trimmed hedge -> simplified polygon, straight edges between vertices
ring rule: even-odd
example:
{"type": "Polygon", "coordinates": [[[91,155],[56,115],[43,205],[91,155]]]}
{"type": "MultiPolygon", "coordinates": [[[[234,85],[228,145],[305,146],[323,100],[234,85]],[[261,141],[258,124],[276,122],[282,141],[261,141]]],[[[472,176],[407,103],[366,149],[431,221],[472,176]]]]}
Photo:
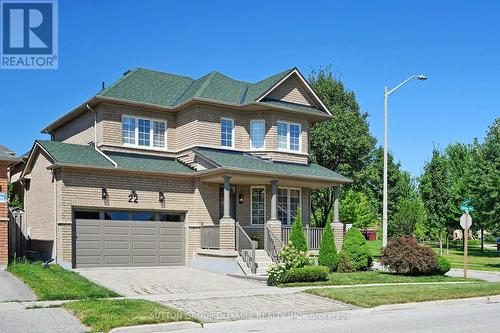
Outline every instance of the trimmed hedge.
{"type": "Polygon", "coordinates": [[[341,251],[339,255],[338,265],[337,268],[337,272],[342,273],[356,272],[356,268],[355,266],[350,260],[345,253],[345,252],[341,251]]]}
{"type": "Polygon", "coordinates": [[[328,279],[328,275],[330,271],[329,267],[323,266],[315,266],[309,265],[311,266],[307,266],[299,268],[293,268],[286,271],[286,277],[285,279],[287,283],[298,282],[307,282],[324,281],[328,279]]]}
{"type": "Polygon", "coordinates": [[[437,258],[438,260],[438,273],[441,275],[445,275],[451,268],[451,264],[449,260],[444,257],[440,255],[439,254],[437,258]]]}
{"type": "Polygon", "coordinates": [[[289,237],[289,243],[291,243],[294,247],[300,251],[308,252],[308,248],[302,223],[301,218],[301,212],[299,208],[297,211],[297,217],[296,217],[291,229],[289,237]]]}
{"type": "Polygon", "coordinates": [[[338,263],[337,251],[334,240],[334,236],[331,228],[331,224],[329,220],[328,220],[324,229],[320,245],[318,260],[319,265],[327,266],[332,272],[336,270],[338,263]]]}
{"type": "Polygon", "coordinates": [[[350,228],[345,236],[344,243],[342,249],[346,256],[349,260],[354,266],[356,270],[366,270],[370,268],[372,264],[372,256],[371,251],[367,243],[365,238],[361,232],[356,228],[350,228]]]}

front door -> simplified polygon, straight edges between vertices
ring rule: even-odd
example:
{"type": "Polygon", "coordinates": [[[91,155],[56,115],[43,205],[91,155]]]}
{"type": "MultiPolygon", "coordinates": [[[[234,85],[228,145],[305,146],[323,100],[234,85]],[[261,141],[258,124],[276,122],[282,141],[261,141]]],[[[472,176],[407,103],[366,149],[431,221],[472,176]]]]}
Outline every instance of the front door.
{"type": "MultiPolygon", "coordinates": [[[[232,219],[236,220],[236,186],[232,185],[230,187],[230,214],[232,219]]],[[[220,184],[219,191],[219,218],[220,220],[223,216],[224,212],[224,186],[220,184]]]]}

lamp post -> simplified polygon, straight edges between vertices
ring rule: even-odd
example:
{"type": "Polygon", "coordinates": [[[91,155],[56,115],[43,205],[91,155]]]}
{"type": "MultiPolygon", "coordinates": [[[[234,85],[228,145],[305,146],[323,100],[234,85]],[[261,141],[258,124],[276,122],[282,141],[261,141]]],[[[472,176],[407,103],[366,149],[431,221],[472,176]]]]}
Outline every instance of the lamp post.
{"type": "Polygon", "coordinates": [[[388,150],[388,124],[387,120],[388,110],[388,97],[393,93],[411,80],[414,79],[422,80],[427,80],[427,76],[421,74],[419,75],[414,75],[402,82],[394,88],[390,90],[386,86],[384,90],[384,157],[383,164],[384,162],[383,179],[383,217],[382,221],[383,225],[383,232],[382,247],[385,247],[387,244],[387,221],[388,189],[388,156],[387,158],[388,150]]]}

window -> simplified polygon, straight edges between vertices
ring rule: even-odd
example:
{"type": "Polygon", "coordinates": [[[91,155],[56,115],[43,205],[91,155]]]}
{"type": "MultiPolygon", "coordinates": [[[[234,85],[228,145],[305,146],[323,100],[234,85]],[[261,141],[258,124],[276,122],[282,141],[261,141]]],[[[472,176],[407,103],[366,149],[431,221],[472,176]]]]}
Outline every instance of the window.
{"type": "Polygon", "coordinates": [[[109,211],[104,213],[104,219],[107,220],[129,220],[129,213],[126,211],[109,211]]]}
{"type": "Polygon", "coordinates": [[[122,133],[123,143],[128,144],[135,145],[135,118],[125,117],[123,117],[122,128],[122,133]]]}
{"type": "Polygon", "coordinates": [[[251,187],[251,223],[254,224],[260,224],[260,225],[264,224],[265,218],[265,187],[251,187]]]}
{"type": "Polygon", "coordinates": [[[251,121],[250,122],[250,140],[251,148],[254,149],[264,149],[265,147],[265,121],[263,120],[253,120],[251,121]]]}
{"type": "Polygon", "coordinates": [[[300,152],[300,144],[301,126],[300,124],[277,121],[277,134],[278,150],[285,150],[297,152],[300,152]]]}
{"type": "Polygon", "coordinates": [[[172,222],[184,222],[183,215],[177,214],[160,213],[159,216],[159,221],[172,222]]]}
{"type": "Polygon", "coordinates": [[[148,119],[130,117],[125,115],[122,119],[122,140],[124,145],[151,148],[166,148],[166,133],[167,127],[165,121],[148,119]]]}
{"type": "Polygon", "coordinates": [[[165,123],[160,121],[153,121],[153,146],[155,147],[164,148],[165,146],[165,123]]]}
{"type": "Polygon", "coordinates": [[[153,212],[131,212],[131,220],[136,221],[155,221],[156,219],[155,213],[153,212]]]}
{"type": "Polygon", "coordinates": [[[151,130],[150,125],[150,120],[140,119],[138,121],[138,138],[139,138],[138,142],[139,146],[150,146],[150,134],[151,130]]]}
{"type": "Polygon", "coordinates": [[[76,211],[74,214],[75,219],[85,219],[98,220],[100,219],[99,212],[87,211],[76,211]]]}
{"type": "Polygon", "coordinates": [[[290,225],[294,222],[297,215],[298,211],[301,207],[301,189],[285,188],[278,188],[278,218],[282,223],[284,225],[290,225]]]}
{"type": "Polygon", "coordinates": [[[234,120],[226,118],[221,118],[221,146],[224,147],[233,147],[233,142],[234,124],[234,120]]]}

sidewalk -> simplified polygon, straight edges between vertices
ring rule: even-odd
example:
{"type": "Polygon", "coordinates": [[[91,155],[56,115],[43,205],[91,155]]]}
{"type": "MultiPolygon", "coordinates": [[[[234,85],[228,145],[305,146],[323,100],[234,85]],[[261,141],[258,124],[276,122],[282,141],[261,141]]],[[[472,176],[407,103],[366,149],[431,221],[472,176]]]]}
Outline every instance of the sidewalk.
{"type": "MultiPolygon", "coordinates": [[[[484,280],[490,282],[500,282],[500,272],[489,271],[473,270],[468,270],[467,273],[468,271],[467,277],[470,278],[476,278],[484,280]]],[[[449,276],[456,277],[463,277],[463,269],[459,269],[453,268],[445,275],[449,276]]]]}

